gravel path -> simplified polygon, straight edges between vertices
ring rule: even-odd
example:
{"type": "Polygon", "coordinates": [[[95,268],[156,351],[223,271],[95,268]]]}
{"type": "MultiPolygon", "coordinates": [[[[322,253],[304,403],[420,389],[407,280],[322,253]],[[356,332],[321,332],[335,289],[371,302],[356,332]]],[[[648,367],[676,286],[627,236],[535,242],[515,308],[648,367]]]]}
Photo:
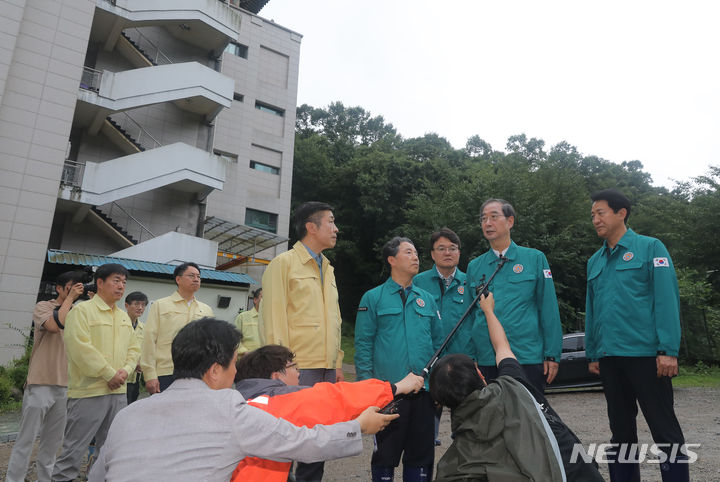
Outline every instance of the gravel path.
{"type": "MultiPolygon", "coordinates": [[[[676,411],[685,434],[687,443],[702,444],[697,451],[699,460],[690,467],[691,480],[701,482],[720,481],[720,389],[696,388],[681,388],[675,390],[676,411]]],[[[603,443],[609,441],[609,431],[606,418],[604,395],[599,391],[552,394],[547,397],[553,407],[576,433],[586,446],[591,443],[603,443]]],[[[364,452],[360,456],[327,462],[324,480],[328,482],[339,482],[351,480],[370,481],[369,462],[373,444],[371,436],[364,439],[364,452]]],[[[436,448],[436,461],[442,456],[450,443],[450,433],[449,412],[445,411],[441,420],[440,437],[443,444],[436,448]]],[[[658,466],[646,463],[641,466],[642,481],[661,481],[658,466]]],[[[2,443],[0,447],[0,480],[4,480],[12,443],[2,443]]],[[[644,419],[640,416],[638,422],[640,441],[651,443],[652,439],[644,419]]],[[[600,468],[604,477],[609,480],[606,466],[601,463],[600,468]]],[[[34,472],[31,472],[29,480],[34,480],[34,472]]],[[[400,480],[399,470],[396,474],[396,480],[400,480]]]]}

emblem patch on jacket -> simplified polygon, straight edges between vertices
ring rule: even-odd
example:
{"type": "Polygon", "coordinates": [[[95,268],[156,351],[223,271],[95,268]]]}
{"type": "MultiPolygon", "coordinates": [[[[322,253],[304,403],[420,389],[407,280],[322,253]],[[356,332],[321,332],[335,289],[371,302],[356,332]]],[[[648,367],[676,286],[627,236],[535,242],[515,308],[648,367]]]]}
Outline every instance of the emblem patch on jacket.
{"type": "Polygon", "coordinates": [[[463,295],[464,293],[464,286],[458,286],[457,290],[458,294],[463,295]]]}
{"type": "Polygon", "coordinates": [[[552,274],[550,269],[543,269],[543,272],[544,278],[552,279],[552,274]]]}
{"type": "Polygon", "coordinates": [[[425,306],[425,303],[423,299],[419,298],[416,300],[417,305],[422,308],[423,307],[425,306]]]}
{"type": "Polygon", "coordinates": [[[667,257],[657,257],[653,259],[654,268],[655,267],[669,267],[669,262],[667,257]]]}
{"type": "Polygon", "coordinates": [[[513,272],[517,273],[521,273],[524,269],[523,265],[521,264],[517,264],[513,266],[513,272]]]}
{"type": "Polygon", "coordinates": [[[625,261],[629,261],[633,259],[634,255],[632,252],[627,252],[623,255],[622,259],[625,261]]]}

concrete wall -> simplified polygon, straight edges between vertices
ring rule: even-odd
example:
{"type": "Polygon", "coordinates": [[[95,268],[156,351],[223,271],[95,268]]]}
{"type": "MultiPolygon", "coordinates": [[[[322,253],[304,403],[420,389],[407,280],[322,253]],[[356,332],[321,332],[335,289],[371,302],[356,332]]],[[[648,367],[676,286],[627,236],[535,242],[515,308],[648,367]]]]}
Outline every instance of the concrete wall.
{"type": "Polygon", "coordinates": [[[0,341],[0,365],[22,354],[22,337],[8,326],[28,326],[35,303],[57,198],[57,192],[71,127],[73,113],[95,5],[91,0],[17,0],[0,2],[0,89],[0,341]]]}

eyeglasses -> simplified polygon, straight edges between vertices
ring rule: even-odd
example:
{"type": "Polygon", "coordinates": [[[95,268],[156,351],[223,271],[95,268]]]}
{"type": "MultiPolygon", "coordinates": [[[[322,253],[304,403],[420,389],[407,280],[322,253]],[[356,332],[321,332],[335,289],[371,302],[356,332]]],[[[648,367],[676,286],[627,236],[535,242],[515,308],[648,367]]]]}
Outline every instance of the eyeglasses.
{"type": "Polygon", "coordinates": [[[506,216],[499,214],[492,214],[488,216],[483,215],[480,219],[481,223],[485,223],[488,221],[496,222],[498,220],[502,218],[505,218],[506,216]]]}
{"type": "Polygon", "coordinates": [[[287,364],[286,365],[285,369],[294,368],[299,371],[299,367],[297,363],[293,362],[287,364]]]}
{"type": "Polygon", "coordinates": [[[197,274],[185,274],[181,276],[184,276],[193,279],[201,280],[201,276],[197,274]]]}
{"type": "Polygon", "coordinates": [[[455,253],[459,251],[459,248],[456,246],[444,247],[446,246],[441,246],[437,248],[433,248],[435,249],[433,250],[443,254],[447,252],[448,253],[455,253]]]}

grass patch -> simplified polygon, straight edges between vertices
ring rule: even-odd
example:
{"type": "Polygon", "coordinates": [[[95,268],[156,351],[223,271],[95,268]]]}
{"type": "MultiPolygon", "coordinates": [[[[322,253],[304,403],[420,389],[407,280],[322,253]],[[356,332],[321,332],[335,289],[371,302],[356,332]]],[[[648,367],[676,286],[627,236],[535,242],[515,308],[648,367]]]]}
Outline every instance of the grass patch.
{"type": "Polygon", "coordinates": [[[680,365],[679,370],[679,375],[673,379],[673,386],[681,388],[698,387],[720,388],[720,366],[709,366],[699,360],[695,365],[691,366],[680,365]]]}

